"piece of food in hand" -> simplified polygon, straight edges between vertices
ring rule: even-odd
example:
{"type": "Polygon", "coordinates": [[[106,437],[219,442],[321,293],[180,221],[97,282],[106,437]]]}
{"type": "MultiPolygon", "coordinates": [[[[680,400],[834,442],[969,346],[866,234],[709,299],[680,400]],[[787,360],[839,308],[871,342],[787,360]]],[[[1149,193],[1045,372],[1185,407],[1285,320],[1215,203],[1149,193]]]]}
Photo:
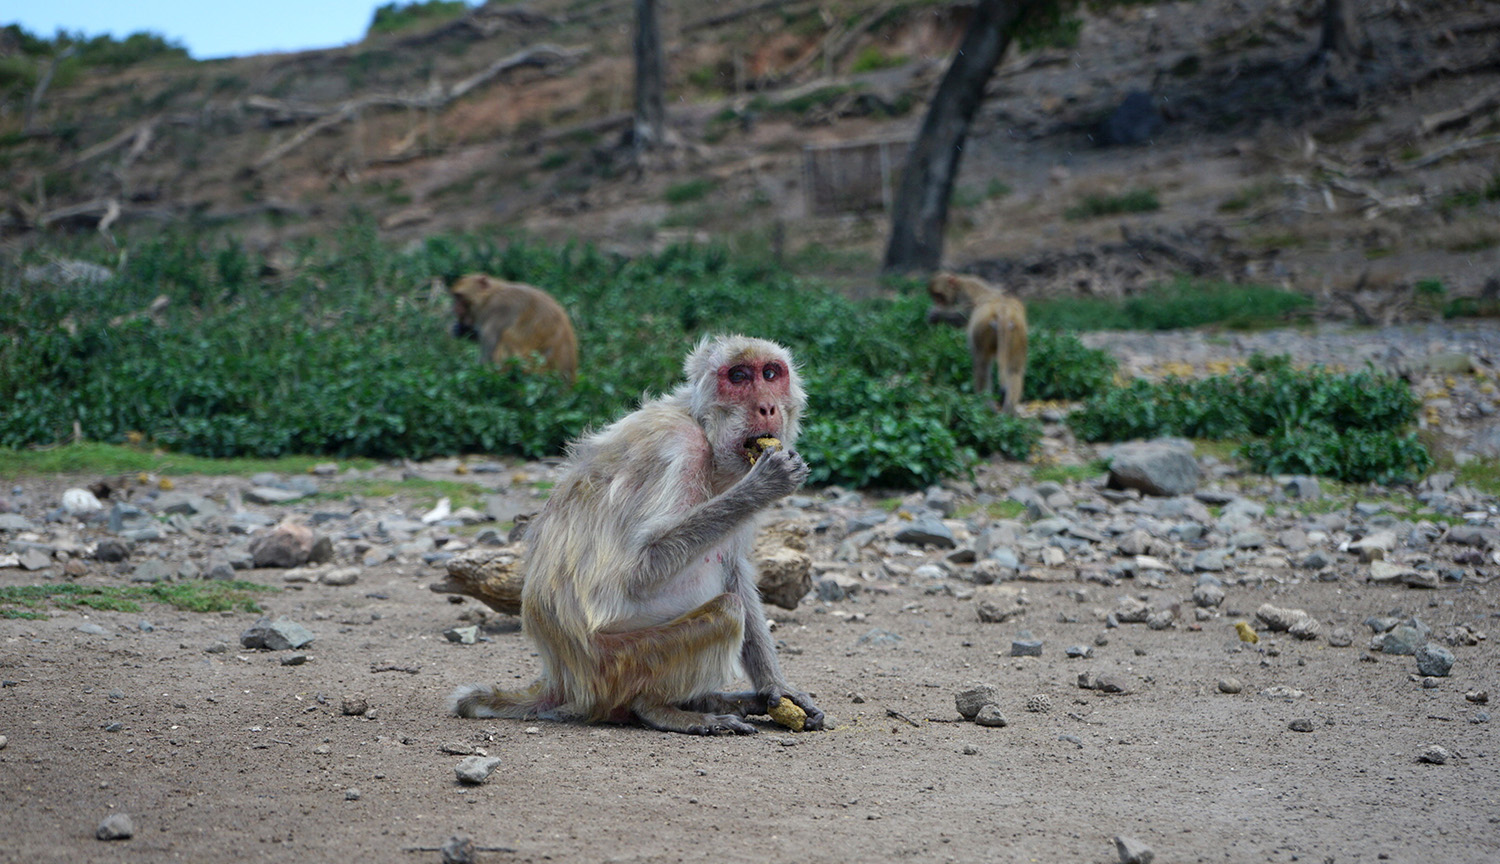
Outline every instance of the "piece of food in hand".
{"type": "Polygon", "coordinates": [[[777,438],[770,436],[760,436],[746,443],[746,457],[753,466],[762,454],[768,452],[781,449],[781,441],[777,438]]]}
{"type": "Polygon", "coordinates": [[[777,704],[769,708],[768,715],[775,722],[795,732],[804,731],[807,715],[803,709],[787,698],[782,697],[777,704]]]}

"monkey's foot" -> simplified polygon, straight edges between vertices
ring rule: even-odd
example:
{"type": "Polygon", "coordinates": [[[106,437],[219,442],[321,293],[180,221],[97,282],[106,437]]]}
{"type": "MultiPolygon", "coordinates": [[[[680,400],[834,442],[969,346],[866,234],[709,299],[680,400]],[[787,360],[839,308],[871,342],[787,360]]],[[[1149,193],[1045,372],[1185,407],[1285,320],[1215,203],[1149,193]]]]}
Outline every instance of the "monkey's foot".
{"type": "Polygon", "coordinates": [[[700,713],[670,706],[636,704],[633,708],[635,714],[645,725],[659,730],[699,735],[756,734],[758,730],[739,716],[728,714],[700,713]]]}

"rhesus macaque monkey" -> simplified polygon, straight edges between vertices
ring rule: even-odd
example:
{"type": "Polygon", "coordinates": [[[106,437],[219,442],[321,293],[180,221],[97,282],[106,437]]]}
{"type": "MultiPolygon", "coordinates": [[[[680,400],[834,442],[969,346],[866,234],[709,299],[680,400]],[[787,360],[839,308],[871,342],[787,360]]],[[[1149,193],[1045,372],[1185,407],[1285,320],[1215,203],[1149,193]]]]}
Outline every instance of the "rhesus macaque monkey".
{"type": "Polygon", "coordinates": [[[545,292],[530,285],[498,279],[484,274],[468,274],[449,288],[453,299],[455,320],[452,329],[453,336],[478,339],[482,358],[497,365],[509,358],[540,354],[543,368],[559,373],[571,382],[575,379],[577,366],[577,341],[567,313],[559,303],[545,292]]]}
{"type": "Polygon", "coordinates": [[[934,303],[927,316],[928,323],[940,322],[961,326],[966,322],[975,393],[988,398],[992,388],[992,372],[998,364],[999,383],[1004,392],[1002,411],[1014,415],[1021,400],[1027,358],[1028,336],[1026,313],[1022,302],[975,277],[941,272],[933,276],[927,289],[934,303]]]}
{"type": "Polygon", "coordinates": [[[825,718],[806,693],[791,689],[781,671],[749,560],[757,513],[799,488],[809,469],[794,450],[806,397],[788,351],[774,343],[740,335],[702,340],[684,362],[687,382],[571,446],[570,466],[527,533],[530,550],[522,597],[522,624],[541,654],[542,674],[528,689],[516,692],[469,684],[452,695],[451,710],[462,717],[576,717],[592,722],[637,720],[656,729],[694,734],[746,734],[758,731],[744,717],[765,714],[784,697],[807,712],[806,728],[821,729],[825,718]],[[741,671],[755,689],[738,693],[721,692],[741,671]]]}

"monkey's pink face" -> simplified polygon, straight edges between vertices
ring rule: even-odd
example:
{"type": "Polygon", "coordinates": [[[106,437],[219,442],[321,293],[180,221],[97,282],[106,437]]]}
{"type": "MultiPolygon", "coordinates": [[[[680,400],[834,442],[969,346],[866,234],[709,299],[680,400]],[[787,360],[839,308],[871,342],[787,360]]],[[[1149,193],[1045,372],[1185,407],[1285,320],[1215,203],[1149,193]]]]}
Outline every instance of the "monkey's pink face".
{"type": "Polygon", "coordinates": [[[774,359],[753,359],[720,367],[717,372],[717,396],[720,403],[740,406],[750,440],[763,435],[780,436],[785,419],[784,410],[789,401],[790,373],[784,363],[774,359]]]}

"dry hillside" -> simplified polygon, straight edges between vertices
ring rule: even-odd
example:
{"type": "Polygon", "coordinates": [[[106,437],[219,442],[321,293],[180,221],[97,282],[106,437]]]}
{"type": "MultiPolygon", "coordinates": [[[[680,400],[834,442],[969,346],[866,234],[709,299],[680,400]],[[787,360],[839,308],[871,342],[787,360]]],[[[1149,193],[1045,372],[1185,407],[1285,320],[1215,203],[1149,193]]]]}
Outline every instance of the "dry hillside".
{"type": "MultiPolygon", "coordinates": [[[[853,162],[849,142],[893,142],[886,159],[896,162],[967,20],[964,4],[860,0],[663,4],[670,120],[678,146],[639,165],[616,147],[631,112],[630,3],[539,0],[523,5],[491,2],[464,17],[383,35],[340,49],[203,62],[157,62],[55,82],[27,112],[28,94],[12,94],[0,109],[0,234],[11,247],[63,232],[102,229],[117,235],[187,222],[228,230],[269,251],[296,236],[329,231],[361,213],[375,219],[394,243],[448,230],[521,230],[552,239],[580,237],[628,252],[683,239],[717,239],[743,251],[782,253],[793,266],[864,287],[874,275],[887,229],[876,170],[853,162]],[[873,207],[827,212],[810,192],[814,155],[872,197],[873,207]]],[[[1320,296],[1326,312],[1368,320],[1427,314],[1436,282],[1449,296],[1495,295],[1500,282],[1500,3],[1492,0],[1380,0],[1359,5],[1372,48],[1367,57],[1316,57],[1322,0],[1204,0],[1084,10],[1074,38],[1007,53],[968,143],[950,220],[948,262],[1006,280],[1021,291],[1129,292],[1172,273],[1279,283],[1320,296]],[[1100,132],[1106,117],[1138,90],[1161,117],[1143,143],[1104,146],[1100,132]],[[1133,194],[1160,205],[1142,212],[1097,215],[1101,202],[1133,194]]]]}

